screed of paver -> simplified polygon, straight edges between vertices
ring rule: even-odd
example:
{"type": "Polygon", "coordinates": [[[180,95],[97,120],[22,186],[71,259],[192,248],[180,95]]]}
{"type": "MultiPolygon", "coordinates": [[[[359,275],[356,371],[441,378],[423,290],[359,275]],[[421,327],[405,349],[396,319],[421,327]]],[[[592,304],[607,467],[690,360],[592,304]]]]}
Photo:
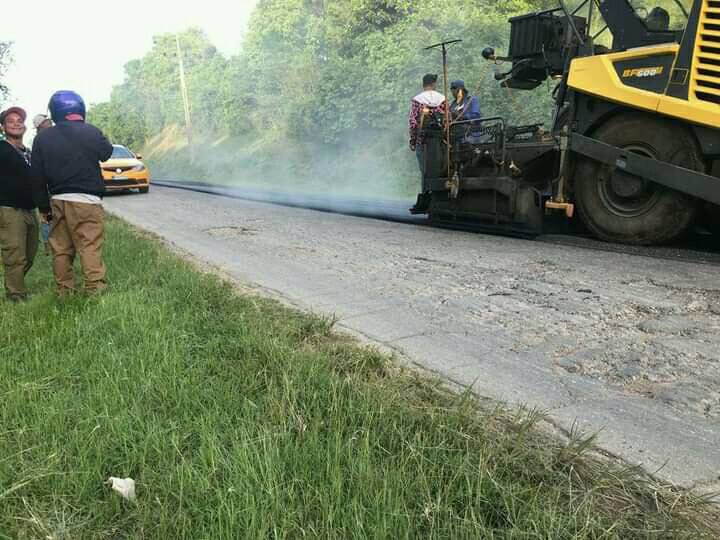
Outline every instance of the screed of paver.
{"type": "Polygon", "coordinates": [[[575,423],[588,433],[597,432],[600,446],[679,485],[716,482],[720,467],[720,287],[717,283],[718,266],[657,259],[386,222],[243,201],[157,187],[150,195],[106,198],[108,210],[132,223],[155,233],[197,257],[218,266],[234,278],[269,290],[300,307],[337,316],[342,326],[403,353],[418,364],[459,383],[472,386],[479,394],[513,404],[544,408],[566,430],[575,423]]]}

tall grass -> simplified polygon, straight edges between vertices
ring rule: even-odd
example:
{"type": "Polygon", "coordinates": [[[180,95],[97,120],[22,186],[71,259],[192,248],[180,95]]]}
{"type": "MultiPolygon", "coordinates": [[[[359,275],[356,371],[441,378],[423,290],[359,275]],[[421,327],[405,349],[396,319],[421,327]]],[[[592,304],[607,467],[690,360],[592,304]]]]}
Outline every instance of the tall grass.
{"type": "Polygon", "coordinates": [[[333,333],[331,320],[301,314],[264,299],[236,294],[230,285],[198,272],[157,244],[113,219],[108,226],[107,257],[111,290],[100,297],[54,298],[48,260],[42,257],[29,280],[36,295],[27,305],[0,304],[0,538],[82,539],[87,538],[489,538],[546,539],[714,538],[714,509],[686,493],[661,486],[639,472],[593,456],[590,441],[576,436],[565,444],[537,428],[542,415],[533,411],[513,412],[480,404],[471,395],[446,392],[440,383],[394,367],[388,358],[333,333]],[[131,477],[137,481],[137,502],[127,502],[103,485],[108,476],[131,477]]]}

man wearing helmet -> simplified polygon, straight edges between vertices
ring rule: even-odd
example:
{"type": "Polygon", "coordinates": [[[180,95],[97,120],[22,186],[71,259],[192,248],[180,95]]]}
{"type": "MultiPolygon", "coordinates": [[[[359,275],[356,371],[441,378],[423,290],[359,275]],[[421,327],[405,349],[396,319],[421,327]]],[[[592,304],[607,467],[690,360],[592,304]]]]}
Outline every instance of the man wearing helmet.
{"type": "Polygon", "coordinates": [[[38,247],[38,224],[32,192],[30,170],[30,152],[23,142],[25,131],[26,112],[19,107],[12,107],[0,113],[0,123],[5,135],[5,140],[0,142],[0,245],[4,270],[6,297],[12,301],[21,301],[28,297],[24,277],[32,266],[38,247]]]}
{"type": "Polygon", "coordinates": [[[73,268],[74,255],[79,255],[83,272],[85,288],[89,293],[99,292],[106,287],[106,269],[102,259],[102,251],[104,236],[104,212],[102,204],[104,184],[99,163],[110,158],[113,147],[99,129],[85,122],[86,110],[83,99],[73,91],[58,91],[50,98],[49,108],[54,125],[39,132],[34,142],[32,170],[35,200],[44,220],[52,220],[49,242],[53,257],[53,270],[59,295],[64,296],[75,291],[73,268]]]}

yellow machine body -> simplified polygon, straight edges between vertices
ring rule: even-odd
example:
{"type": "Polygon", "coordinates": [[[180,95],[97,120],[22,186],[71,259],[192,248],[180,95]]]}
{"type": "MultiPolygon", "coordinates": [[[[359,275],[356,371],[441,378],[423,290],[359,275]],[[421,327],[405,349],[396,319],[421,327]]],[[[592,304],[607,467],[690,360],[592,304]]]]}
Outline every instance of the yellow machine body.
{"type": "Polygon", "coordinates": [[[714,128],[720,127],[720,41],[720,30],[713,30],[720,21],[720,7],[712,7],[713,0],[703,0],[694,48],[692,66],[690,71],[675,69],[675,60],[681,45],[672,43],[630,49],[625,51],[577,58],[572,60],[568,77],[568,86],[572,89],[605,100],[640,110],[656,113],[683,121],[714,128]],[[653,91],[637,87],[633,82],[643,78],[649,80],[654,78],[665,81],[664,88],[653,91]],[[667,95],[672,84],[686,84],[689,77],[689,89],[687,100],[667,95]],[[635,67],[618,70],[618,65],[634,63],[635,67]],[[668,65],[667,60],[669,56],[673,59],[668,65]]]}

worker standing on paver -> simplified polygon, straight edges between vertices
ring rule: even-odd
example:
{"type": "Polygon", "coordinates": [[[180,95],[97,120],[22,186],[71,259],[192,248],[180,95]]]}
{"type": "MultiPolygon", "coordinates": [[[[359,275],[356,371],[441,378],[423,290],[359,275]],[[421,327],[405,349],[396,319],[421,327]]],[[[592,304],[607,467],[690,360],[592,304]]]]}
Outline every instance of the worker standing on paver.
{"type": "Polygon", "coordinates": [[[478,98],[469,94],[466,88],[463,80],[456,80],[451,83],[450,89],[454,98],[450,106],[451,117],[453,121],[475,120],[481,118],[481,112],[478,98]]]}
{"type": "Polygon", "coordinates": [[[32,169],[35,198],[43,218],[51,222],[49,242],[53,257],[53,270],[59,297],[75,292],[73,265],[76,252],[80,257],[84,278],[85,290],[89,293],[97,293],[106,288],[106,269],[102,257],[104,234],[104,210],[102,204],[104,184],[99,163],[110,158],[113,147],[99,129],[85,122],[86,110],[84,101],[77,93],[70,91],[58,91],[50,98],[49,109],[55,126],[42,130],[35,139],[32,169]]]}
{"type": "Polygon", "coordinates": [[[29,298],[25,283],[25,276],[32,266],[38,247],[38,222],[32,193],[30,167],[31,157],[30,150],[24,145],[23,140],[26,130],[25,122],[27,117],[26,113],[21,107],[12,107],[0,113],[0,124],[5,135],[5,140],[0,142],[0,245],[2,256],[6,297],[12,301],[21,301],[29,298]]]}
{"type": "Polygon", "coordinates": [[[478,98],[470,94],[467,90],[463,80],[456,80],[451,83],[450,89],[454,98],[450,105],[450,110],[452,121],[462,127],[461,132],[463,142],[477,144],[481,142],[482,136],[480,125],[478,121],[482,115],[478,98]]]}
{"type": "Polygon", "coordinates": [[[421,191],[416,204],[411,211],[419,211],[427,207],[429,203],[429,187],[426,183],[425,174],[425,146],[423,138],[423,130],[430,116],[437,113],[442,113],[446,111],[447,104],[445,96],[437,91],[437,74],[426,74],[423,78],[423,91],[412,99],[408,120],[409,128],[409,149],[415,153],[421,174],[421,191]]]}

